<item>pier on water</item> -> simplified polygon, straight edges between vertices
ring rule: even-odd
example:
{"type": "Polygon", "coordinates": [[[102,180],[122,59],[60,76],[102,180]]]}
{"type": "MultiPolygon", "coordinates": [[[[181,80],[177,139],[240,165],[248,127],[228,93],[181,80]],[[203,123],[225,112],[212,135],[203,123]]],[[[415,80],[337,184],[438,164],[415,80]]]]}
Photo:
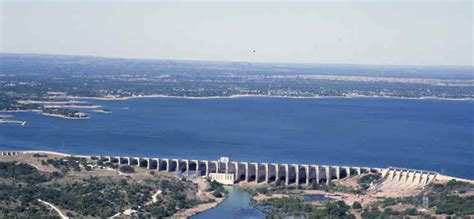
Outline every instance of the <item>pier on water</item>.
{"type": "Polygon", "coordinates": [[[160,172],[178,172],[186,174],[193,174],[210,178],[227,184],[244,183],[260,183],[264,184],[277,183],[288,186],[293,185],[328,184],[333,180],[337,180],[368,173],[380,173],[383,179],[383,183],[379,184],[380,188],[388,186],[423,186],[428,184],[435,179],[438,174],[435,172],[392,167],[386,168],[380,168],[349,166],[341,166],[309,164],[268,163],[232,161],[227,157],[222,157],[217,160],[202,160],[180,159],[138,157],[120,156],[95,156],[73,155],[62,153],[46,151],[6,151],[0,152],[0,156],[14,156],[20,154],[44,153],[62,156],[71,156],[91,159],[114,164],[134,166],[160,172]]]}

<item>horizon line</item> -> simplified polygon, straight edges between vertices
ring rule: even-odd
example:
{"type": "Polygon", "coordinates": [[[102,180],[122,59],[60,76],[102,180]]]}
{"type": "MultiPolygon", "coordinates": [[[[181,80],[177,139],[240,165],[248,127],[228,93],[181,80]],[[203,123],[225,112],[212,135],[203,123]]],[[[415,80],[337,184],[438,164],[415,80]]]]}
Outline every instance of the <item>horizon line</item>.
{"type": "Polygon", "coordinates": [[[51,53],[21,52],[16,52],[0,51],[0,54],[19,55],[26,55],[49,56],[64,56],[75,57],[94,58],[113,59],[136,60],[163,61],[186,62],[203,62],[226,63],[240,63],[267,64],[302,65],[331,65],[335,66],[339,65],[354,66],[364,66],[397,67],[422,67],[426,68],[431,67],[442,67],[469,68],[474,69],[474,63],[471,63],[471,65],[464,65],[442,64],[435,65],[433,64],[374,64],[346,63],[334,63],[300,62],[292,62],[260,61],[254,61],[232,60],[214,60],[192,59],[161,58],[130,57],[104,56],[100,55],[78,54],[51,53]]]}

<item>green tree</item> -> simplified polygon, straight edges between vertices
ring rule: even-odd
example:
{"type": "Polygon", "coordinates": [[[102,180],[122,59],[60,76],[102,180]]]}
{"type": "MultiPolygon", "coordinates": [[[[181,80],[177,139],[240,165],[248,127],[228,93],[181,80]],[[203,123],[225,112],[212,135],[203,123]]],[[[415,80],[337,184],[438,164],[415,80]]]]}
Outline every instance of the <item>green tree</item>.
{"type": "Polygon", "coordinates": [[[362,207],[361,203],[357,201],[355,201],[352,206],[353,209],[361,209],[362,207]]]}

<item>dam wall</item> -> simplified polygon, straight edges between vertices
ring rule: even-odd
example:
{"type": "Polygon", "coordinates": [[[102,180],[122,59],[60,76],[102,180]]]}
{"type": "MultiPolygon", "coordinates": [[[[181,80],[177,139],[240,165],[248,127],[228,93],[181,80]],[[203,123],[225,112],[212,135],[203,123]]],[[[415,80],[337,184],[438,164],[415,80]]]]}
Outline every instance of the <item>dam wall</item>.
{"type": "Polygon", "coordinates": [[[401,188],[408,188],[421,189],[425,187],[425,186],[429,184],[437,178],[439,174],[437,172],[421,170],[403,168],[395,167],[384,168],[381,172],[382,179],[379,183],[368,189],[371,190],[383,190],[401,188]]]}
{"type": "Polygon", "coordinates": [[[116,164],[134,166],[162,172],[178,172],[190,174],[194,174],[198,176],[208,176],[211,174],[232,174],[235,183],[244,182],[262,183],[266,184],[278,182],[287,185],[308,185],[312,183],[321,184],[328,184],[333,180],[346,178],[355,175],[359,175],[365,173],[379,173],[383,170],[380,168],[324,165],[306,164],[267,163],[209,160],[172,159],[166,158],[130,157],[95,156],[89,157],[94,160],[99,160],[116,164]]]}
{"type": "Polygon", "coordinates": [[[210,177],[210,175],[219,176],[222,174],[231,175],[234,183],[245,183],[268,184],[274,183],[287,186],[294,185],[329,184],[333,181],[367,173],[380,173],[383,180],[378,184],[373,186],[371,189],[382,189],[388,187],[422,187],[432,182],[439,174],[435,172],[402,168],[391,167],[387,168],[379,168],[352,166],[322,165],[314,164],[268,163],[231,161],[228,157],[222,157],[216,160],[177,159],[163,158],[138,157],[120,156],[94,156],[72,155],[62,153],[46,151],[2,151],[0,156],[14,156],[20,154],[26,154],[43,153],[61,156],[71,156],[84,158],[121,165],[128,165],[161,172],[177,172],[191,175],[210,177]]]}

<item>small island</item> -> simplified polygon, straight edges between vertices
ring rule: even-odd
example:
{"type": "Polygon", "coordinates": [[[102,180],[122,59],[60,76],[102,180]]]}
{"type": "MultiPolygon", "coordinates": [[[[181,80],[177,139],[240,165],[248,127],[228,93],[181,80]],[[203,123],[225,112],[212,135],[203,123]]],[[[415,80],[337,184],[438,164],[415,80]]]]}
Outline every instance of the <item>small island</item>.
{"type": "Polygon", "coordinates": [[[76,111],[78,110],[73,110],[66,108],[45,108],[42,110],[42,114],[48,116],[64,118],[69,119],[88,119],[89,117],[88,115],[82,112],[76,111]]]}

